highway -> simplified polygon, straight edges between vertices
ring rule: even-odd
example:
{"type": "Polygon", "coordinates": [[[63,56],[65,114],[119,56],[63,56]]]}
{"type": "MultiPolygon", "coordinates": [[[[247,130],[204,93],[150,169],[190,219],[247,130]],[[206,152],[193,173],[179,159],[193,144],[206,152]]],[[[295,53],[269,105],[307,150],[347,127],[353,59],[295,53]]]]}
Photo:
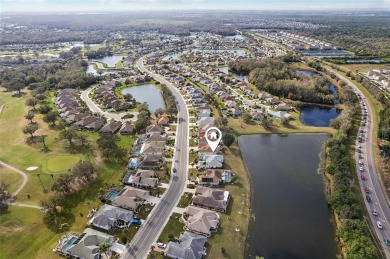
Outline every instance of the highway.
{"type": "Polygon", "coordinates": [[[334,73],[343,80],[358,94],[362,97],[360,104],[362,111],[362,115],[367,110],[367,117],[365,127],[362,123],[360,126],[358,135],[362,132],[363,136],[363,140],[361,144],[357,139],[356,141],[356,147],[361,146],[361,153],[359,153],[357,147],[355,152],[356,168],[360,185],[360,187],[369,216],[369,220],[372,224],[376,235],[384,251],[386,258],[390,258],[390,246],[385,245],[384,238],[390,239],[390,210],[383,190],[378,178],[380,177],[375,167],[374,156],[374,149],[373,134],[377,134],[374,132],[373,115],[373,109],[358,87],[345,77],[332,70],[328,69],[334,73]],[[380,230],[377,225],[378,220],[384,228],[380,230]],[[369,196],[372,200],[368,203],[366,196],[369,196]],[[361,173],[358,167],[363,166],[363,170],[361,173]],[[376,210],[378,215],[373,215],[373,210],[376,210]],[[362,174],[366,178],[362,181],[362,174]],[[361,159],[362,165],[358,164],[361,159]],[[366,188],[368,188],[368,193],[366,193],[366,188]],[[359,158],[359,154],[361,154],[361,158],[359,158]]]}
{"type": "Polygon", "coordinates": [[[160,203],[155,206],[134,237],[121,258],[135,258],[140,259],[146,257],[151,247],[161,233],[169,218],[173,209],[179,201],[185,186],[187,177],[189,132],[189,114],[184,100],[174,86],[163,78],[145,69],[143,62],[144,61],[144,57],[137,61],[136,65],[141,71],[146,73],[162,84],[167,86],[175,97],[178,104],[178,122],[175,146],[176,147],[174,155],[172,168],[176,168],[177,172],[175,173],[171,172],[172,176],[170,182],[170,186],[161,198],[160,203]]]}

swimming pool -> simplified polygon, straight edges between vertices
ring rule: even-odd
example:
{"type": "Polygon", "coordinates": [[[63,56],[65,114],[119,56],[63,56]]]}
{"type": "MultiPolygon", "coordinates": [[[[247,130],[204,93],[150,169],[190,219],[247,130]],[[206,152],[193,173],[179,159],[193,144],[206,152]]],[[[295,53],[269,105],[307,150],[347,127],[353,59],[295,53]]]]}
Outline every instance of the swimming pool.
{"type": "Polygon", "coordinates": [[[70,237],[72,238],[68,240],[62,248],[62,251],[65,252],[72,246],[77,239],[77,237],[76,236],[72,236],[74,237],[70,237]]]}
{"type": "Polygon", "coordinates": [[[116,190],[112,190],[106,197],[108,200],[113,201],[118,195],[120,191],[116,190]]]}

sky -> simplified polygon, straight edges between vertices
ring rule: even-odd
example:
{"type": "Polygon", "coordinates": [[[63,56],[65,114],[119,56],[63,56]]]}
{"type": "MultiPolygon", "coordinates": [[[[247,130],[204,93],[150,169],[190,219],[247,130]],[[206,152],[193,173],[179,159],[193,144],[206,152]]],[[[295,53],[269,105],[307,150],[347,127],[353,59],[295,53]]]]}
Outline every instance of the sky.
{"type": "Polygon", "coordinates": [[[0,12],[13,12],[17,11],[28,12],[42,12],[46,11],[65,12],[69,11],[76,12],[96,12],[119,11],[156,10],[196,10],[209,9],[236,10],[346,10],[359,9],[363,10],[372,9],[377,9],[390,11],[390,0],[0,0],[0,12]]]}

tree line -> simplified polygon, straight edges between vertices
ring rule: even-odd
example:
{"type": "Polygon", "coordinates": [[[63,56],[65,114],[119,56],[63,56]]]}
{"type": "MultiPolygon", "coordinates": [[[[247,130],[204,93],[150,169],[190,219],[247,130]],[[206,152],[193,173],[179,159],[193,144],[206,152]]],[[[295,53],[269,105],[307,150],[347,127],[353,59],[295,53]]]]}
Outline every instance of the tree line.
{"type": "Polygon", "coordinates": [[[249,81],[256,86],[259,90],[266,91],[273,95],[283,98],[287,98],[296,101],[312,103],[330,104],[334,104],[335,98],[329,87],[330,83],[325,79],[319,76],[313,76],[297,75],[293,69],[285,62],[282,60],[295,60],[295,57],[291,56],[284,58],[244,59],[234,61],[229,64],[231,70],[236,73],[240,73],[249,74],[249,81]]]}

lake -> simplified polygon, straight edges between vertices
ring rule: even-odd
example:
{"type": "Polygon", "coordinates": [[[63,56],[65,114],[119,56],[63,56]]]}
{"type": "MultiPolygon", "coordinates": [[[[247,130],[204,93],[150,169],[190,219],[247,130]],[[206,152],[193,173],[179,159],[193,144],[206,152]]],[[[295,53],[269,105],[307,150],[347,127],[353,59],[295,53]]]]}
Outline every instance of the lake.
{"type": "Polygon", "coordinates": [[[309,126],[322,127],[327,127],[330,125],[330,121],[333,119],[337,118],[341,112],[342,111],[334,107],[317,106],[313,105],[308,105],[306,106],[302,106],[300,109],[300,119],[302,123],[309,126]]]}
{"type": "Polygon", "coordinates": [[[122,60],[123,56],[124,57],[126,56],[111,55],[113,56],[106,56],[102,58],[97,59],[93,59],[94,61],[103,62],[101,63],[106,63],[108,67],[115,67],[116,63],[117,63],[121,60],[122,60]]]}
{"type": "Polygon", "coordinates": [[[265,134],[261,135],[255,135],[239,136],[238,141],[244,161],[249,172],[251,185],[251,204],[252,220],[250,224],[245,258],[254,258],[258,256],[274,259],[311,259],[315,258],[328,259],[336,259],[336,254],[333,227],[330,220],[330,213],[328,209],[326,197],[324,193],[324,185],[322,176],[317,173],[319,162],[319,155],[322,145],[329,137],[325,134],[291,134],[285,137],[274,134],[265,134]]]}
{"type": "Polygon", "coordinates": [[[141,103],[145,102],[149,105],[149,109],[152,113],[156,111],[159,107],[165,109],[165,105],[162,94],[161,93],[159,89],[153,84],[145,84],[147,85],[143,85],[135,86],[123,89],[122,92],[123,95],[131,93],[137,102],[141,103]]]}

